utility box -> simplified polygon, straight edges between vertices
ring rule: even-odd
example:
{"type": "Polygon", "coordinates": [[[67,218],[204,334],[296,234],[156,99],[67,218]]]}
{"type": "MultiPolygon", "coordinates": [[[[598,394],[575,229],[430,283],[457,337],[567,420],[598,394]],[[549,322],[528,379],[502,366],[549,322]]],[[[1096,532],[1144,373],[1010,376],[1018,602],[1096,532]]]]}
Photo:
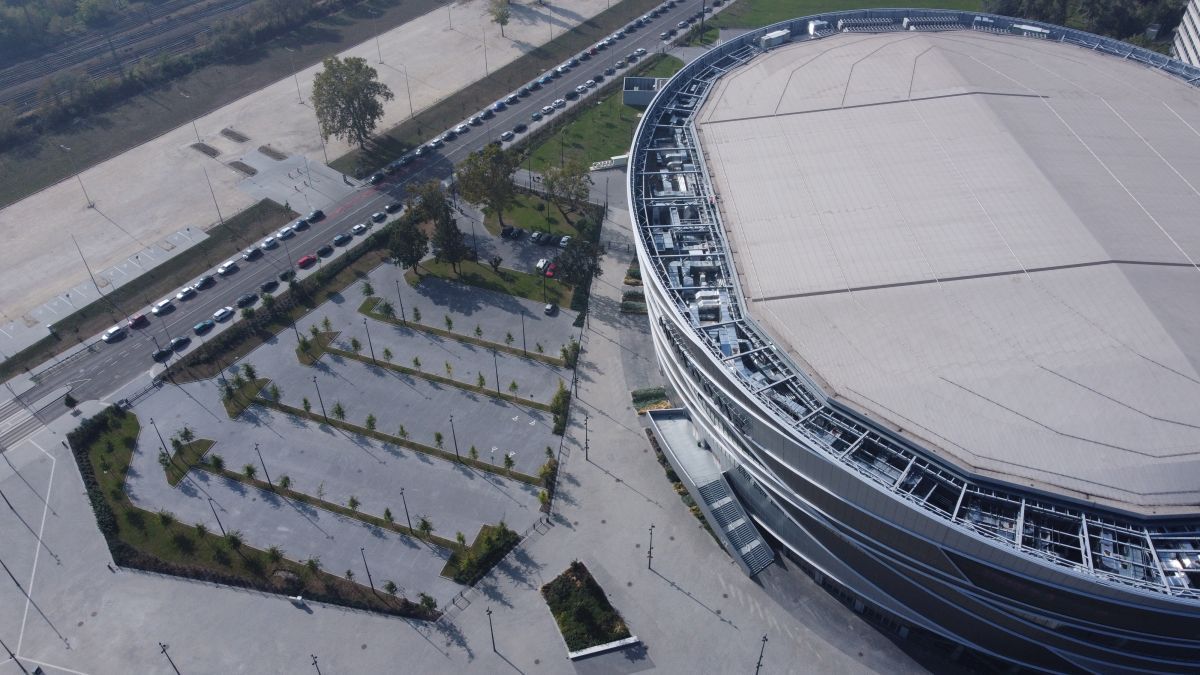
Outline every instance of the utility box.
{"type": "Polygon", "coordinates": [[[760,46],[764,49],[768,49],[785,43],[790,40],[790,30],[778,30],[763,35],[760,39],[760,46]]]}
{"type": "Polygon", "coordinates": [[[811,36],[815,36],[819,33],[830,30],[830,25],[827,21],[817,20],[810,20],[808,23],[808,34],[811,36]]]}

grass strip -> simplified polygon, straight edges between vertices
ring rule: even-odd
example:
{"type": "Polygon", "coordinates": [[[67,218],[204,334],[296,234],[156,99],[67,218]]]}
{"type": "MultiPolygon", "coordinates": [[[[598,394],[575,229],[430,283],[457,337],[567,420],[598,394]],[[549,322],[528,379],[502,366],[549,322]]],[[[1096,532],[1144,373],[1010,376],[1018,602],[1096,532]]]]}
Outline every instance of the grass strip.
{"type": "Polygon", "coordinates": [[[164,467],[168,484],[175,487],[181,482],[191,468],[203,464],[205,455],[215,442],[207,439],[198,439],[180,446],[179,450],[169,457],[169,463],[164,467]]]}
{"type": "Polygon", "coordinates": [[[165,296],[172,295],[181,287],[229,257],[231,248],[248,248],[267,232],[274,231],[298,215],[271,200],[264,200],[207,231],[207,238],[185,251],[165,261],[118,288],[53,324],[52,335],[45,337],[0,363],[0,379],[5,379],[30,368],[88,339],[111,326],[124,322],[127,315],[132,315],[165,296]]]}
{"type": "Polygon", "coordinates": [[[396,532],[450,550],[459,548],[457,542],[432,534],[426,534],[417,529],[412,529],[396,523],[309,495],[305,493],[282,487],[257,478],[251,478],[242,473],[226,468],[218,469],[206,463],[201,463],[196,467],[218,476],[252,487],[277,494],[285,498],[357,520],[366,524],[396,532]]]}
{"type": "Polygon", "coordinates": [[[326,347],[325,351],[329,353],[358,361],[364,363],[386,368],[400,373],[422,378],[432,382],[449,386],[503,400],[508,402],[541,410],[545,412],[553,412],[550,405],[510,394],[502,393],[486,387],[482,387],[446,377],[389,362],[373,362],[369,356],[364,355],[331,347],[326,347]]]}
{"type": "Polygon", "coordinates": [[[302,365],[311,366],[318,362],[323,354],[336,339],[341,331],[323,331],[311,336],[303,336],[295,350],[298,360],[302,365]]]}
{"type": "Polygon", "coordinates": [[[243,381],[240,385],[235,382],[225,381],[222,398],[222,402],[230,418],[235,419],[240,416],[245,409],[254,403],[258,395],[271,381],[266,378],[258,378],[256,379],[243,381]]]}
{"type": "Polygon", "coordinates": [[[459,264],[461,272],[456,273],[449,263],[435,260],[421,262],[420,267],[426,274],[419,274],[416,267],[405,271],[405,279],[410,286],[417,287],[427,275],[461,283],[538,302],[552,303],[564,308],[571,305],[573,291],[571,287],[557,279],[544,277],[541,273],[533,274],[502,268],[498,271],[480,262],[464,261],[459,264]]]}
{"type": "Polygon", "coordinates": [[[381,298],[367,298],[360,307],[359,311],[370,318],[383,322],[405,327],[469,344],[543,362],[556,367],[563,368],[568,366],[563,359],[536,352],[531,353],[511,346],[426,325],[413,321],[403,321],[393,316],[387,316],[373,310],[381,298]]]}
{"type": "Polygon", "coordinates": [[[537,478],[514,470],[495,466],[479,460],[457,455],[453,452],[430,446],[375,430],[371,430],[336,418],[326,419],[323,415],[291,406],[280,402],[259,398],[257,404],[318,423],[336,427],[354,434],[368,437],[419,452],[448,461],[460,464],[532,485],[540,485],[541,481],[537,478]]]}
{"type": "Polygon", "coordinates": [[[567,570],[541,588],[541,593],[546,601],[570,652],[629,638],[631,634],[622,617],[611,604],[602,588],[595,580],[583,563],[577,560],[571,563],[567,570]]]}
{"type": "MultiPolygon", "coordinates": [[[[547,43],[534,47],[517,59],[427,108],[414,117],[372,138],[364,149],[356,149],[334,160],[329,166],[340,172],[362,175],[395,159],[432,136],[458,124],[484,108],[601,40],[636,17],[653,9],[662,0],[625,0],[614,4],[607,10],[586,20],[547,43]]],[[[614,52],[619,52],[620,47],[613,47],[614,52]]]]}
{"type": "Polygon", "coordinates": [[[403,598],[372,592],[365,587],[320,570],[318,560],[310,566],[286,559],[281,550],[264,551],[243,544],[240,537],[223,537],[210,532],[202,525],[188,526],[166,511],[154,513],[133,505],[124,486],[141,427],[136,415],[114,406],[85,421],[68,435],[69,446],[79,469],[100,530],[117,565],[125,567],[286,595],[301,595],[312,600],[383,613],[435,621],[441,614],[403,598]]]}

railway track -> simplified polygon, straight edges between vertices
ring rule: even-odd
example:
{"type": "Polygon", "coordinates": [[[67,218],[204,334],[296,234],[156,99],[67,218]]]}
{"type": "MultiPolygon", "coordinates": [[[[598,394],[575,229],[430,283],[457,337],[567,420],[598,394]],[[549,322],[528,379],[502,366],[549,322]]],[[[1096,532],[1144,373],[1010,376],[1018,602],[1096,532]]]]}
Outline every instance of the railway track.
{"type": "Polygon", "coordinates": [[[13,105],[19,112],[37,106],[39,93],[48,79],[58,72],[84,67],[87,77],[94,81],[108,77],[145,59],[167,54],[184,53],[198,46],[197,38],[210,31],[217,22],[249,5],[254,0],[222,0],[183,14],[178,12],[196,4],[194,0],[173,0],[135,17],[129,17],[108,34],[91,33],[71,41],[54,51],[0,70],[0,104],[13,105]]]}

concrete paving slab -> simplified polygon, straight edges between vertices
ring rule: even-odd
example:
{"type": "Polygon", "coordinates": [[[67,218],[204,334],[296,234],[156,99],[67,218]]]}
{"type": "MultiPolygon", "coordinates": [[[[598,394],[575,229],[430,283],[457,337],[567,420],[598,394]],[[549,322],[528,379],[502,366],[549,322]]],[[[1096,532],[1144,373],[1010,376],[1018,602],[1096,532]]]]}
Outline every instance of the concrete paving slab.
{"type": "MultiPolygon", "coordinates": [[[[256,153],[259,146],[269,144],[283,154],[305,156],[313,163],[340,156],[351,146],[332,138],[323,150],[307,94],[320,67],[317,63],[241,99],[122,154],[0,210],[0,231],[8,244],[0,253],[0,282],[9,292],[4,319],[14,322],[88,277],[67,235],[74,234],[94,271],[107,269],[183,228],[204,231],[217,222],[213,193],[223,214],[236,213],[260,199],[260,191],[245,189],[245,175],[228,165],[256,153]],[[221,153],[213,159],[190,147],[199,140],[221,153]],[[229,127],[250,139],[239,143],[219,133],[229,127]],[[303,103],[297,103],[296,81],[305,94],[303,103]]],[[[513,3],[513,19],[502,36],[488,14],[487,0],[469,0],[427,14],[341,53],[366,58],[397,97],[385,105],[380,128],[387,128],[432,105],[608,7],[605,0],[562,0],[552,5],[513,3]]],[[[10,355],[46,334],[11,330],[12,337],[0,337],[0,349],[10,355]]]]}

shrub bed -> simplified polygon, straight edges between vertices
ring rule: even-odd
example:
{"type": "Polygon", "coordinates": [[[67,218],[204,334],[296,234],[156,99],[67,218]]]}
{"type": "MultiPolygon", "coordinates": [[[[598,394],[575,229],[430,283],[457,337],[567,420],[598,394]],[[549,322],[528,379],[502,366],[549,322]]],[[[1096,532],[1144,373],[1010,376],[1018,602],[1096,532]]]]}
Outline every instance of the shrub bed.
{"type": "Polygon", "coordinates": [[[576,560],[559,576],[542,587],[541,592],[553,615],[569,651],[576,651],[628,638],[632,635],[622,618],[608,600],[603,590],[592,576],[584,564],[576,560]]]}
{"type": "Polygon", "coordinates": [[[452,548],[453,552],[440,574],[464,585],[473,585],[520,543],[520,536],[501,521],[497,526],[484,525],[473,542],[469,547],[456,546],[452,548]]]}

